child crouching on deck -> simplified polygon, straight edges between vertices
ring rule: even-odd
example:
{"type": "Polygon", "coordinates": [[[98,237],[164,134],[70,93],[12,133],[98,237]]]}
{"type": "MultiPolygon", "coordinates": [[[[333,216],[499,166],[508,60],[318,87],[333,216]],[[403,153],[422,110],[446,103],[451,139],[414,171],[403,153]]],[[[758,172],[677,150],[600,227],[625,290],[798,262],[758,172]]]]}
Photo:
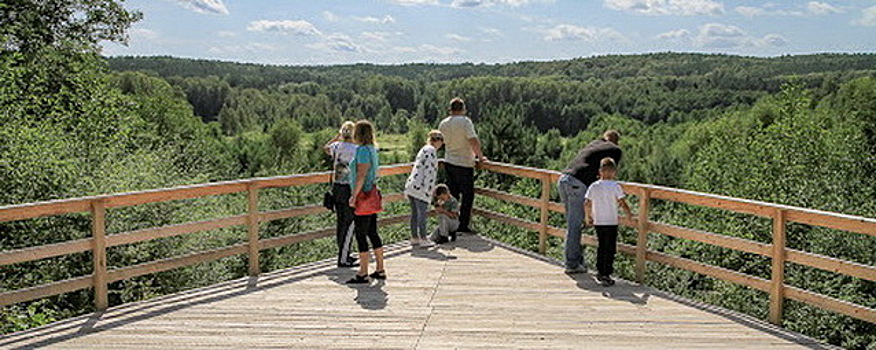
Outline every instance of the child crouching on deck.
{"type": "Polygon", "coordinates": [[[439,184],[435,190],[435,209],[438,214],[438,226],[432,235],[431,239],[436,243],[445,243],[451,240],[456,241],[456,231],[459,227],[459,213],[460,205],[458,200],[451,195],[448,187],[444,184],[439,184]]]}

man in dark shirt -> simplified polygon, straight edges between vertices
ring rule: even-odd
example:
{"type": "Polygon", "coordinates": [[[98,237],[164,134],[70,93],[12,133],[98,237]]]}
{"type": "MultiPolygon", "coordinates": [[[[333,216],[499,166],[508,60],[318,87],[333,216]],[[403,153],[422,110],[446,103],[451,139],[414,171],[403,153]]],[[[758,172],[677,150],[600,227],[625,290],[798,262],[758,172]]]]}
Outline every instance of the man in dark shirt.
{"type": "Polygon", "coordinates": [[[584,263],[581,246],[581,233],[584,217],[584,198],[588,187],[598,179],[600,162],[604,157],[612,158],[618,165],[621,161],[622,151],[618,146],[620,134],[615,130],[607,130],[601,138],[593,141],[580,150],[564,171],[558,182],[559,195],[565,205],[567,225],[567,230],[565,248],[565,271],[570,274],[586,272],[586,267],[584,263]]]}

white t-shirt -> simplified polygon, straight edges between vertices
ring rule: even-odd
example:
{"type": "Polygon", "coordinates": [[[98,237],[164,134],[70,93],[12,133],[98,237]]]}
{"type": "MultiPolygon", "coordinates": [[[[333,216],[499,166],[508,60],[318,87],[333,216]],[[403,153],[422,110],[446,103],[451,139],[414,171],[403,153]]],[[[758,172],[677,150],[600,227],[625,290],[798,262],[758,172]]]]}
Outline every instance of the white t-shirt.
{"type": "Polygon", "coordinates": [[[334,163],[334,182],[340,184],[350,184],[349,173],[349,165],[356,153],[357,145],[353,143],[337,141],[329,145],[334,163]]]}
{"type": "Polygon", "coordinates": [[[467,116],[449,116],[440,122],[439,129],[443,134],[445,145],[445,161],[453,165],[473,168],[475,165],[475,156],[468,139],[478,138],[472,122],[467,116]]]}
{"type": "Polygon", "coordinates": [[[585,198],[591,200],[594,225],[599,226],[618,225],[618,200],[624,198],[625,195],[620,185],[615,180],[598,180],[589,186],[585,194],[585,198]]]}

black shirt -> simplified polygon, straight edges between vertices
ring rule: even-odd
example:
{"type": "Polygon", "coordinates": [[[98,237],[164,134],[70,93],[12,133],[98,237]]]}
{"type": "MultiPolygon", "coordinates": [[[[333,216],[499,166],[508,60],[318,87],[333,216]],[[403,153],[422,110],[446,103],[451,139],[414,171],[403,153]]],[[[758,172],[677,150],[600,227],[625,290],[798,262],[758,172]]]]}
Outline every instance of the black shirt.
{"type": "Polygon", "coordinates": [[[622,150],[615,144],[602,139],[598,139],[590,143],[579,151],[577,155],[569,164],[563,173],[573,176],[589,187],[594,182],[598,180],[600,161],[605,158],[610,156],[619,165],[622,155],[622,150]]]}

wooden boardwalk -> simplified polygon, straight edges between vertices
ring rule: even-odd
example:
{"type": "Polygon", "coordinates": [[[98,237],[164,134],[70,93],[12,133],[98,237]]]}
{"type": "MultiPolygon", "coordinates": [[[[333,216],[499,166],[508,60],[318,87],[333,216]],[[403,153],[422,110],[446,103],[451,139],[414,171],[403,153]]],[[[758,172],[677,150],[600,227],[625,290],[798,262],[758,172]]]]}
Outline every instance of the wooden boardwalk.
{"type": "Polygon", "coordinates": [[[350,287],[343,282],[354,274],[353,269],[337,269],[332,262],[316,263],[147,301],[113,308],[101,315],[81,317],[0,338],[1,349],[220,349],[490,349],[494,348],[535,349],[715,349],[826,349],[831,347],[743,315],[686,300],[645,287],[622,281],[610,288],[599,287],[588,275],[566,276],[557,263],[516,251],[476,236],[463,236],[454,244],[428,249],[414,249],[402,245],[389,248],[387,261],[388,281],[350,287]]]}

